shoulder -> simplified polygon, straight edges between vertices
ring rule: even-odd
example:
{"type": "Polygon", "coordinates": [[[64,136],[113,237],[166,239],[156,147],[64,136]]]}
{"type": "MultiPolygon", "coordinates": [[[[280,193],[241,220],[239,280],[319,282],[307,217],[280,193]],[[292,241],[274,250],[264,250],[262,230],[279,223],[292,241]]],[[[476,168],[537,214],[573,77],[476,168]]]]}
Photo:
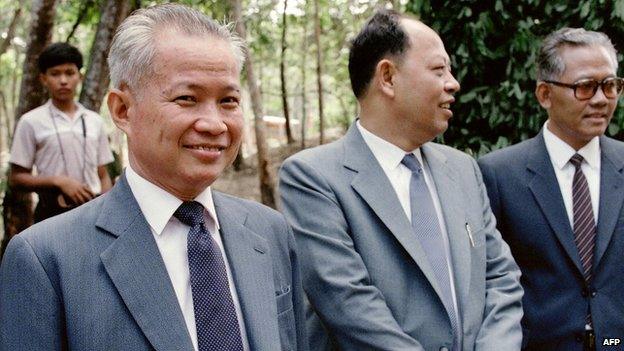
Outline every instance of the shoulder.
{"type": "Polygon", "coordinates": [[[535,152],[535,148],[538,147],[538,138],[542,138],[541,134],[517,144],[493,151],[479,158],[478,162],[481,167],[505,167],[507,168],[519,165],[526,165],[527,159],[531,152],[535,152]]]}
{"type": "Polygon", "coordinates": [[[257,202],[240,198],[217,191],[213,191],[213,196],[215,201],[215,205],[223,208],[223,210],[235,213],[247,213],[247,223],[261,227],[285,227],[286,225],[285,219],[281,213],[267,206],[257,202]]]}
{"type": "Polygon", "coordinates": [[[604,136],[600,138],[602,148],[606,146],[617,150],[624,150],[624,142],[618,140],[610,137],[604,136]]]}
{"type": "Polygon", "coordinates": [[[429,142],[423,145],[424,149],[429,148],[436,151],[441,153],[449,160],[453,162],[471,162],[473,159],[473,157],[466,153],[455,148],[445,145],[434,142],[429,142]]]}
{"type": "Polygon", "coordinates": [[[329,162],[335,162],[340,160],[344,154],[344,150],[345,136],[339,139],[330,143],[306,149],[296,153],[285,160],[283,164],[298,163],[303,163],[313,165],[325,165],[329,162]]]}
{"type": "Polygon", "coordinates": [[[95,226],[95,222],[101,210],[102,196],[75,209],[60,215],[52,217],[41,222],[35,224],[17,235],[12,241],[17,239],[23,244],[27,244],[42,263],[49,262],[56,262],[60,265],[60,261],[79,257],[84,254],[96,245],[97,239],[101,237],[93,234],[97,231],[95,226]]]}
{"type": "Polygon", "coordinates": [[[19,118],[18,124],[32,124],[41,121],[42,119],[46,119],[50,117],[48,106],[44,104],[25,113],[19,118]]]}

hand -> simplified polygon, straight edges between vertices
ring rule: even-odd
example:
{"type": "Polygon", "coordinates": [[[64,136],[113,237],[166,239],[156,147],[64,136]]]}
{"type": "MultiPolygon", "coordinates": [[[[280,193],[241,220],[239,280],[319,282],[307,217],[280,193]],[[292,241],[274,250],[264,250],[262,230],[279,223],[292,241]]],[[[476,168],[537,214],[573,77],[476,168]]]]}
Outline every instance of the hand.
{"type": "Polygon", "coordinates": [[[59,176],[57,182],[57,188],[61,191],[63,196],[73,205],[79,205],[88,201],[92,199],[94,195],[88,186],[88,185],[81,183],[78,181],[69,177],[59,176]]]}

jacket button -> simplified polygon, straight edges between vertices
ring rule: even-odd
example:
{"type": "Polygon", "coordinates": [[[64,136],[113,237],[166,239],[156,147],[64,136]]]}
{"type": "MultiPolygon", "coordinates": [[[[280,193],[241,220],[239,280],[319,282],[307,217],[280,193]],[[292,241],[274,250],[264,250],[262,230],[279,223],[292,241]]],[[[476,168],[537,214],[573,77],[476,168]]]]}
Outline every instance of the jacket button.
{"type": "Polygon", "coordinates": [[[598,293],[594,290],[592,291],[591,292],[591,296],[592,298],[596,296],[597,294],[598,293]]]}

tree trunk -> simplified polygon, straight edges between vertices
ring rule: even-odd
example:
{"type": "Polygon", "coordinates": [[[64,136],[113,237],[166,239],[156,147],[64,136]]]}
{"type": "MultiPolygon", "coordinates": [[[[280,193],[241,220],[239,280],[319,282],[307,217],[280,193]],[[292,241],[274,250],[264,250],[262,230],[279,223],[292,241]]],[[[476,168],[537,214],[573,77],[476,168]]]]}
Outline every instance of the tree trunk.
{"type": "Polygon", "coordinates": [[[314,9],[315,31],[316,52],[317,64],[317,80],[318,100],[319,122],[319,133],[320,131],[319,143],[322,144],[324,143],[324,125],[323,102],[323,90],[322,77],[323,73],[322,60],[322,50],[320,41],[321,25],[319,14],[319,0],[314,0],[314,9]]]}
{"type": "MultiPolygon", "coordinates": [[[[47,94],[38,78],[37,58],[42,51],[49,43],[51,39],[54,20],[56,0],[34,0],[32,4],[31,22],[26,54],[23,66],[23,72],[18,107],[15,115],[17,119],[26,112],[46,102],[47,94]]],[[[18,192],[14,189],[8,188],[3,201],[4,237],[0,250],[0,255],[4,250],[9,239],[32,224],[32,217],[33,213],[31,193],[18,192]]]]}
{"type": "MultiPolygon", "coordinates": [[[[260,184],[261,199],[262,203],[276,209],[275,190],[275,181],[270,168],[270,161],[265,136],[263,116],[263,111],[261,95],[254,76],[253,62],[249,48],[246,51],[246,77],[250,94],[254,116],[254,123],[257,147],[258,169],[260,184]]],[[[231,0],[234,21],[236,22],[236,31],[241,38],[245,41],[246,35],[245,25],[242,18],[242,9],[241,0],[231,0]]]]}
{"type": "Polygon", "coordinates": [[[287,16],[286,12],[288,0],[284,0],[284,4],[282,20],[281,47],[280,73],[281,83],[281,90],[282,96],[283,110],[285,121],[285,127],[287,139],[287,144],[292,144],[294,140],[292,133],[289,113],[287,89],[285,75],[285,54],[287,46],[286,42],[287,24],[287,16]]]}
{"type": "Polygon", "coordinates": [[[306,73],[307,60],[308,44],[308,26],[307,7],[306,5],[306,9],[303,20],[303,36],[301,52],[302,52],[301,67],[301,77],[302,81],[301,83],[302,91],[301,89],[302,103],[302,114],[300,123],[301,127],[301,149],[305,149],[306,145],[306,134],[307,112],[306,73]]]}
{"type": "Polygon", "coordinates": [[[88,12],[90,8],[94,5],[94,1],[92,0],[83,0],[83,1],[80,7],[78,15],[75,22],[66,39],[65,42],[69,42],[75,33],[75,32],[78,27],[82,22],[85,16],[88,12]]]}
{"type": "Polygon", "coordinates": [[[6,38],[0,44],[0,57],[6,52],[12,41],[14,37],[17,24],[19,21],[21,13],[22,2],[20,1],[17,8],[14,13],[13,17],[10,23],[7,31],[6,38]]]}
{"type": "Polygon", "coordinates": [[[102,3],[100,19],[91,49],[89,64],[82,87],[79,101],[87,108],[99,112],[104,97],[109,85],[109,70],[107,62],[107,58],[109,50],[115,31],[119,25],[129,14],[132,9],[130,5],[130,1],[124,0],[107,0],[102,3]]]}

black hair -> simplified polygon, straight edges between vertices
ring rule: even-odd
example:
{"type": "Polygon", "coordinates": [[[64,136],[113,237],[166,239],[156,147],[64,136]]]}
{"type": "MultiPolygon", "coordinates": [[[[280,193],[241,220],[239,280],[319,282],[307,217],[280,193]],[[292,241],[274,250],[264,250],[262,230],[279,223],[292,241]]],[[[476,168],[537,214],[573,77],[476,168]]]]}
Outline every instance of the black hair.
{"type": "Polygon", "coordinates": [[[68,63],[72,63],[76,65],[79,71],[82,67],[83,63],[83,57],[79,50],[75,47],[69,44],[61,42],[57,42],[49,45],[43,50],[38,59],[38,66],[40,73],[46,73],[47,69],[60,65],[68,63]]]}
{"type": "Polygon", "coordinates": [[[359,98],[364,95],[373,76],[377,63],[385,57],[389,55],[400,55],[406,51],[409,47],[409,38],[400,24],[401,15],[395,11],[387,9],[380,9],[366,22],[363,28],[353,40],[351,44],[348,67],[352,89],[356,97],[359,98]]]}

